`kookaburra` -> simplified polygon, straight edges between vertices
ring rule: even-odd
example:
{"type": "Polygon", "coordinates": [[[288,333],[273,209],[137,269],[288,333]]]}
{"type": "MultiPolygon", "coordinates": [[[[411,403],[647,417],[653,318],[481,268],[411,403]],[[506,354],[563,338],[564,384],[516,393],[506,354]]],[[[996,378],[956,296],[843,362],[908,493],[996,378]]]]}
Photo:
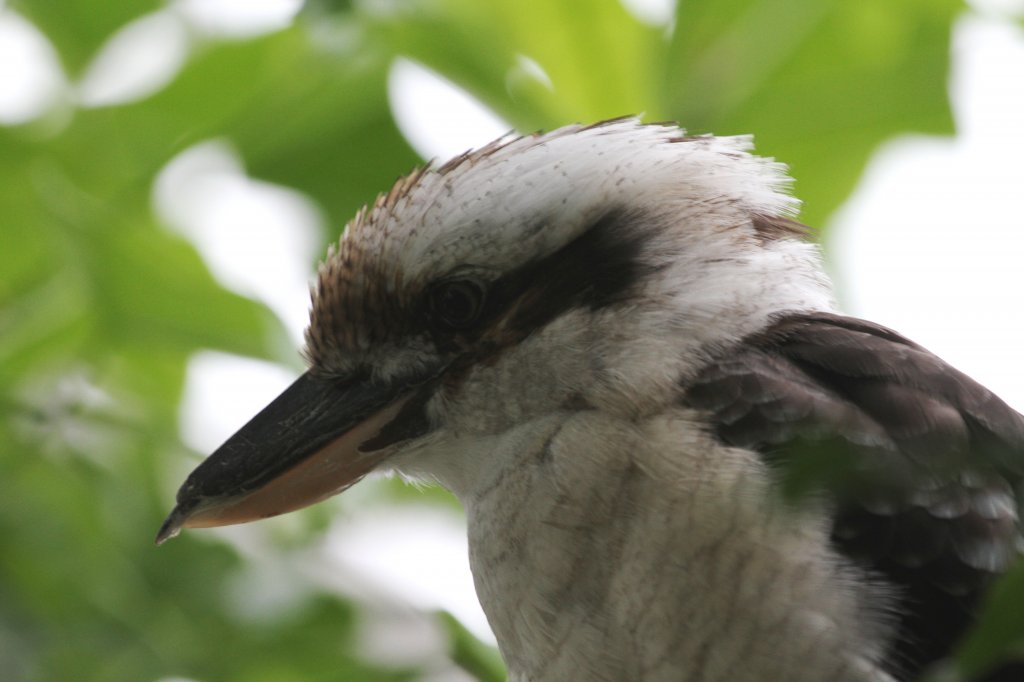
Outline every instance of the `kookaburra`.
{"type": "MultiPolygon", "coordinates": [[[[169,538],[183,528],[241,523],[292,511],[341,492],[374,469],[443,484],[465,504],[474,584],[513,680],[876,682],[911,679],[952,651],[991,583],[1021,552],[1017,489],[1024,473],[1024,418],[986,389],[895,331],[838,313],[817,246],[806,241],[783,165],[751,155],[746,137],[687,136],[678,127],[623,119],[497,141],[447,162],[415,171],[356,215],[319,270],[305,343],[309,370],[189,475],[157,540],[169,538]]],[[[1024,667],[1015,667],[1003,679],[1024,679],[1024,667]]]]}

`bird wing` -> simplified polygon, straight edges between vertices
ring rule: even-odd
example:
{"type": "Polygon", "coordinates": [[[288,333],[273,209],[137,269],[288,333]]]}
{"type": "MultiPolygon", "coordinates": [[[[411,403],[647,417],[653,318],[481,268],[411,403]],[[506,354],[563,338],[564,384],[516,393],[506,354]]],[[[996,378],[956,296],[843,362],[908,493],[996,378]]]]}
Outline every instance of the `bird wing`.
{"type": "MultiPolygon", "coordinates": [[[[832,539],[839,552],[897,586],[900,595],[898,632],[892,655],[895,666],[914,673],[947,654],[973,620],[976,605],[994,576],[1004,572],[1021,550],[1017,489],[1024,472],[1024,418],[985,388],[918,345],[883,326],[826,312],[780,316],[769,328],[747,338],[726,355],[706,366],[686,391],[686,404],[709,413],[718,437],[727,444],[756,450],[778,469],[785,488],[791,494],[811,489],[828,491],[835,509],[832,539]]],[[[1010,674],[1024,676],[1024,666],[1010,674]]]]}

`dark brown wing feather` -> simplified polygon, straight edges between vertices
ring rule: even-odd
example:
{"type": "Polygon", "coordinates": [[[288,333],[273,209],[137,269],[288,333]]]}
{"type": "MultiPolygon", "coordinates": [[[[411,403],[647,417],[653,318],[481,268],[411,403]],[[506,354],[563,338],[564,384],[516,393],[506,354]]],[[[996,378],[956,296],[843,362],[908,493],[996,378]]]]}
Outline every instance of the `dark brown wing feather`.
{"type": "MultiPolygon", "coordinates": [[[[818,313],[783,316],[763,332],[747,338],[731,353],[706,367],[684,396],[689,405],[709,412],[719,436],[725,443],[759,450],[770,462],[783,464],[784,479],[790,488],[823,487],[834,495],[836,510],[832,539],[843,555],[894,582],[901,594],[899,632],[892,656],[894,669],[912,677],[948,653],[972,622],[976,606],[993,577],[1005,571],[1021,547],[1017,489],[1024,473],[1024,418],[983,387],[916,344],[886,328],[854,318],[818,313]]],[[[1024,665],[1011,665],[990,679],[1024,679],[1024,665]]]]}

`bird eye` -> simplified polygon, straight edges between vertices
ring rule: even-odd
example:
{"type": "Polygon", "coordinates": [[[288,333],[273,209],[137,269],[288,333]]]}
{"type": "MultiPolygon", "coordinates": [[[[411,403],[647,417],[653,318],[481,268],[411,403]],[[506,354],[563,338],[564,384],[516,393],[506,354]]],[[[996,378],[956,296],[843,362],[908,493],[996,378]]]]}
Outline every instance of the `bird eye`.
{"type": "Polygon", "coordinates": [[[484,297],[484,289],[475,282],[464,280],[456,281],[443,282],[432,288],[430,300],[431,310],[436,321],[448,328],[458,330],[465,329],[473,324],[477,319],[483,307],[484,297]]]}

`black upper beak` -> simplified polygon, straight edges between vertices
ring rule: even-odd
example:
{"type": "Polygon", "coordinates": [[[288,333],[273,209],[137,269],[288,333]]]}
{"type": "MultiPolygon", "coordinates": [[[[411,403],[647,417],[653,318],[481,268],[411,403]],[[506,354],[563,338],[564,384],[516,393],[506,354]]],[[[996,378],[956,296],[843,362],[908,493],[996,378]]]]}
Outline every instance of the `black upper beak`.
{"type": "Polygon", "coordinates": [[[307,372],[230,438],[191,473],[178,492],[176,505],[161,527],[156,538],[158,545],[178,533],[182,527],[202,527],[235,524],[286,513],[312,504],[346,489],[379,464],[390,452],[385,446],[422,434],[429,428],[422,410],[430,389],[423,380],[341,382],[307,372]]]}

